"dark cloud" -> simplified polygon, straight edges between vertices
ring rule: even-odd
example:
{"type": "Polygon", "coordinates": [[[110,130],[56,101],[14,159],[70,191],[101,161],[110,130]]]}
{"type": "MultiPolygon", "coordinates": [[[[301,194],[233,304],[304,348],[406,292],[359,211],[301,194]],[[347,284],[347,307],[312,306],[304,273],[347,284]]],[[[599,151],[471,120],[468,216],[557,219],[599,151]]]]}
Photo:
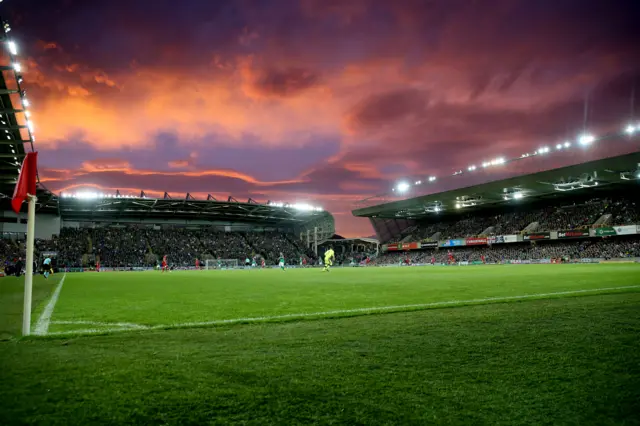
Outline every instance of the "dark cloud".
{"type": "Polygon", "coordinates": [[[398,120],[411,115],[419,115],[424,113],[427,100],[426,94],[417,90],[408,90],[404,89],[385,93],[373,95],[366,98],[354,107],[349,117],[350,124],[355,127],[378,127],[398,120]]]}
{"type": "Polygon", "coordinates": [[[262,71],[253,83],[252,87],[258,94],[269,97],[282,97],[282,98],[300,95],[308,89],[317,85],[320,83],[320,75],[311,70],[293,67],[285,69],[270,69],[262,71]]]}

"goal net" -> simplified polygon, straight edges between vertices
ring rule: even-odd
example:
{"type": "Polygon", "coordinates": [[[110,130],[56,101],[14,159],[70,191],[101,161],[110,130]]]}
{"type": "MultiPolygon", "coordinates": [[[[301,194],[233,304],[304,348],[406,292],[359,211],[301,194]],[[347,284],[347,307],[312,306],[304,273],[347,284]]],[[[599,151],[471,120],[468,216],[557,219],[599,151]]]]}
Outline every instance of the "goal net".
{"type": "Polygon", "coordinates": [[[205,262],[205,266],[206,270],[217,269],[233,269],[238,267],[238,259],[207,259],[205,262]]]}

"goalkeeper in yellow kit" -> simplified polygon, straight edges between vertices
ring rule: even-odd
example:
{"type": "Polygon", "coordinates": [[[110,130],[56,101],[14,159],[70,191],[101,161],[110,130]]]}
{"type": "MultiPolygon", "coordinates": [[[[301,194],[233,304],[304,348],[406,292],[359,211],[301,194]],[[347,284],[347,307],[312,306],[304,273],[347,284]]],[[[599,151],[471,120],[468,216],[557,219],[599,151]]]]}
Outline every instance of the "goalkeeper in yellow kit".
{"type": "Polygon", "coordinates": [[[327,271],[328,272],[335,258],[334,252],[331,246],[330,248],[329,246],[328,250],[325,251],[324,256],[324,266],[323,271],[327,271]]]}

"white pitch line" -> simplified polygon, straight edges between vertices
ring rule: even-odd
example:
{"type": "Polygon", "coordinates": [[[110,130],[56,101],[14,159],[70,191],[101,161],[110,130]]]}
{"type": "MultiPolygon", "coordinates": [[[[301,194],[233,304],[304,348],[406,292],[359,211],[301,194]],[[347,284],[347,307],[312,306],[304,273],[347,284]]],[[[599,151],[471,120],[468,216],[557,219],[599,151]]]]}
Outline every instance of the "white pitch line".
{"type": "Polygon", "coordinates": [[[56,304],[59,297],[62,286],[66,277],[66,272],[60,281],[57,286],[48,303],[39,318],[36,325],[34,334],[39,335],[45,335],[47,334],[52,315],[56,304]]]}
{"type": "Polygon", "coordinates": [[[113,323],[107,322],[85,321],[77,321],[50,321],[50,324],[69,325],[83,325],[106,326],[110,326],[123,328],[138,329],[145,329],[149,327],[144,325],[133,323],[129,323],[117,322],[113,323]]]}
{"type": "MultiPolygon", "coordinates": [[[[171,329],[220,325],[243,324],[257,322],[263,322],[282,319],[319,317],[343,314],[370,313],[390,311],[402,312],[411,309],[415,309],[446,306],[465,305],[499,301],[518,300],[536,298],[542,299],[548,297],[555,296],[601,292],[640,288],[640,285],[577,290],[512,296],[503,296],[465,300],[457,300],[419,304],[395,305],[378,307],[362,308],[304,313],[288,314],[269,316],[239,318],[201,322],[189,322],[166,325],[140,326],[145,330],[171,329]]],[[[133,328],[112,328],[94,329],[55,332],[46,334],[52,336],[105,333],[137,330],[133,328]]]]}

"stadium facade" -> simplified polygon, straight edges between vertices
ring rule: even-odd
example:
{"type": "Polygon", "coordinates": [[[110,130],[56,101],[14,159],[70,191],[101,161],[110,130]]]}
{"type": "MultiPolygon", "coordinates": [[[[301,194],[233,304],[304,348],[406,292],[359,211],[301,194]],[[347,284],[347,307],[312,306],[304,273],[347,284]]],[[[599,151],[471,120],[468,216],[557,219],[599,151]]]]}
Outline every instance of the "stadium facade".
{"type": "MultiPolygon", "coordinates": [[[[632,235],[640,233],[639,223],[629,223],[613,226],[611,215],[603,214],[585,229],[549,229],[539,230],[538,223],[533,221],[512,234],[504,235],[497,234],[490,221],[486,228],[474,235],[458,236],[442,235],[437,231],[425,238],[414,238],[415,230],[422,226],[458,221],[470,216],[498,216],[509,212],[531,210],[547,206],[558,206],[580,203],[595,197],[608,197],[615,200],[622,197],[631,198],[639,202],[635,205],[640,206],[640,152],[628,154],[511,178],[453,190],[405,199],[359,208],[353,211],[354,216],[369,219],[383,245],[382,251],[405,251],[444,247],[476,246],[534,241],[561,240],[618,235],[632,235]]],[[[498,225],[498,218],[493,225],[498,225]]]]}

